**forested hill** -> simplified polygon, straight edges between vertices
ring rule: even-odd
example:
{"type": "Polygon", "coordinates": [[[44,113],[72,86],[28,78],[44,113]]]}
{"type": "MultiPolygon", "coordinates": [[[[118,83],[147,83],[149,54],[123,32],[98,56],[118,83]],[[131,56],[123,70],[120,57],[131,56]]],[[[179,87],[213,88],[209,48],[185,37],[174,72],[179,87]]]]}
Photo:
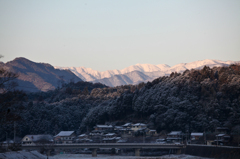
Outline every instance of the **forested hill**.
{"type": "Polygon", "coordinates": [[[168,77],[161,77],[153,81],[148,83],[142,88],[132,93],[129,91],[122,94],[119,98],[102,103],[90,110],[81,124],[81,129],[87,126],[103,123],[111,121],[137,122],[141,121],[149,124],[150,127],[155,127],[158,131],[167,130],[198,131],[213,131],[218,126],[228,126],[233,132],[236,126],[240,126],[240,65],[232,65],[228,67],[216,67],[211,69],[207,66],[200,70],[187,70],[181,74],[173,73],[168,77]]]}
{"type": "MultiPolygon", "coordinates": [[[[78,133],[90,130],[97,124],[104,124],[106,123],[118,125],[128,122],[142,122],[148,124],[149,128],[157,129],[158,132],[165,130],[169,131],[178,130],[194,132],[212,131],[219,126],[225,126],[229,127],[231,131],[237,131],[237,127],[240,127],[240,65],[232,65],[228,67],[216,67],[212,68],[206,67],[200,70],[187,70],[181,74],[173,72],[170,76],[158,78],[151,82],[134,85],[129,85],[114,87],[107,87],[101,84],[95,84],[83,82],[64,84],[62,88],[59,88],[52,91],[36,93],[31,93],[21,97],[21,101],[12,106],[11,111],[14,112],[22,118],[16,122],[17,136],[22,137],[27,134],[50,134],[55,135],[61,131],[74,130],[78,133]]],[[[4,131],[8,132],[9,136],[13,136],[13,122],[12,125],[0,125],[3,131],[0,131],[0,140],[4,140],[4,131]]]]}

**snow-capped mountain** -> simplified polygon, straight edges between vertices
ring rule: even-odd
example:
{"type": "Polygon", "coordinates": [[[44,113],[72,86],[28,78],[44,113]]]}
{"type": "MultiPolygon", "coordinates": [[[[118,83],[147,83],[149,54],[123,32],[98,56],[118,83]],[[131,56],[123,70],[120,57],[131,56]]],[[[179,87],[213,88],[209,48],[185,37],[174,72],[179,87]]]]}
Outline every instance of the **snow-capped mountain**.
{"type": "Polygon", "coordinates": [[[163,64],[159,65],[145,64],[137,64],[128,67],[121,70],[110,70],[101,72],[99,71],[94,70],[90,68],[80,67],[54,67],[57,69],[68,69],[70,70],[79,77],[83,80],[88,81],[93,81],[98,79],[109,78],[114,76],[115,75],[119,75],[129,73],[134,71],[145,72],[149,72],[164,71],[170,68],[170,66],[163,64]]]}
{"type": "Polygon", "coordinates": [[[171,72],[176,72],[180,73],[188,69],[200,69],[206,65],[212,68],[212,67],[227,66],[234,63],[239,63],[239,61],[225,61],[215,60],[205,59],[207,60],[198,61],[187,63],[182,63],[175,65],[171,67],[165,64],[154,65],[152,64],[138,64],[130,66],[121,70],[110,70],[101,72],[99,71],[94,70],[90,68],[80,67],[56,67],[54,68],[61,69],[68,69],[72,71],[72,72],[83,80],[86,81],[91,81],[95,83],[99,82],[109,86],[115,86],[129,84],[137,84],[141,82],[144,82],[151,81],[161,76],[165,76],[171,74],[171,72]]]}

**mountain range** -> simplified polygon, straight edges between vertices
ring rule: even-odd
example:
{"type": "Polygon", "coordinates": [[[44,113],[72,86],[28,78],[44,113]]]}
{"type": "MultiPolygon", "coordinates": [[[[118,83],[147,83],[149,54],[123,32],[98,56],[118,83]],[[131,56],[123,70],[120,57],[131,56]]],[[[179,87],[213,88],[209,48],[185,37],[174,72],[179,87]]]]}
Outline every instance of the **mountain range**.
{"type": "Polygon", "coordinates": [[[52,90],[56,88],[61,86],[62,83],[68,83],[71,81],[77,82],[79,81],[83,81],[95,83],[101,83],[107,86],[114,87],[116,86],[134,84],[132,85],[138,84],[142,82],[150,82],[159,77],[163,76],[167,76],[174,72],[180,73],[186,70],[195,69],[201,69],[206,65],[212,68],[212,67],[227,66],[234,63],[240,63],[239,61],[229,61],[211,60],[207,59],[205,60],[188,63],[182,63],[171,67],[165,64],[154,65],[152,64],[138,64],[127,67],[121,70],[110,70],[102,72],[94,70],[90,68],[80,67],[53,67],[52,65],[45,63],[38,63],[34,62],[22,57],[20,57],[6,63],[0,62],[0,67],[12,72],[16,73],[20,76],[17,79],[18,85],[18,89],[31,92],[52,90]]]}
{"type": "Polygon", "coordinates": [[[205,65],[210,67],[210,68],[214,67],[227,66],[234,63],[239,63],[240,61],[225,61],[215,60],[205,59],[207,60],[198,61],[187,63],[182,63],[175,65],[171,67],[169,65],[163,64],[156,65],[150,64],[138,64],[130,66],[121,70],[110,70],[101,72],[99,71],[94,70],[90,68],[80,67],[59,67],[57,66],[54,68],[64,70],[69,70],[73,72],[74,74],[80,78],[85,81],[96,83],[101,83],[111,87],[130,84],[138,84],[138,83],[151,81],[161,76],[167,76],[171,74],[172,72],[176,72],[180,73],[188,69],[188,70],[195,69],[200,69],[204,67],[205,65]]]}
{"type": "Polygon", "coordinates": [[[62,70],[56,69],[52,66],[50,64],[44,63],[37,63],[29,60],[25,58],[20,57],[6,63],[0,62],[0,68],[2,68],[10,72],[12,72],[18,74],[18,76],[17,81],[18,85],[17,89],[26,91],[30,92],[45,91],[52,90],[58,87],[59,85],[59,88],[63,82],[67,83],[71,81],[77,82],[82,80],[69,70],[62,70]]]}

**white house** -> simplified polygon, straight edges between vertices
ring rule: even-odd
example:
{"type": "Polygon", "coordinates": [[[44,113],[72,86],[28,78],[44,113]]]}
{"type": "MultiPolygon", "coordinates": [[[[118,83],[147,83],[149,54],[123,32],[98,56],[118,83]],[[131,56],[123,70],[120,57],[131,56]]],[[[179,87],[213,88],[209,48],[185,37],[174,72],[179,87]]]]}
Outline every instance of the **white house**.
{"type": "Polygon", "coordinates": [[[110,131],[114,130],[113,129],[113,126],[111,125],[97,125],[93,128],[96,130],[110,131]]]}
{"type": "Polygon", "coordinates": [[[121,126],[124,128],[131,128],[132,127],[132,123],[127,123],[121,126]]]}
{"type": "Polygon", "coordinates": [[[174,131],[170,132],[168,135],[167,133],[167,139],[166,137],[167,142],[180,142],[182,139],[182,132],[180,131],[174,131]]]}
{"type": "Polygon", "coordinates": [[[55,143],[62,143],[64,144],[73,143],[73,139],[74,140],[76,136],[74,132],[75,131],[62,131],[59,133],[55,136],[54,135],[54,139],[55,143]]]}
{"type": "Polygon", "coordinates": [[[191,140],[199,140],[200,137],[203,137],[203,133],[195,132],[196,133],[191,133],[191,140]]]}
{"type": "Polygon", "coordinates": [[[143,129],[147,128],[147,125],[142,123],[135,123],[137,124],[132,124],[131,130],[136,131],[140,130],[138,129],[143,129]]]}
{"type": "Polygon", "coordinates": [[[53,138],[52,135],[28,135],[24,136],[22,140],[21,139],[22,144],[26,145],[26,144],[30,145],[34,145],[39,144],[49,143],[53,142],[53,138]]]}

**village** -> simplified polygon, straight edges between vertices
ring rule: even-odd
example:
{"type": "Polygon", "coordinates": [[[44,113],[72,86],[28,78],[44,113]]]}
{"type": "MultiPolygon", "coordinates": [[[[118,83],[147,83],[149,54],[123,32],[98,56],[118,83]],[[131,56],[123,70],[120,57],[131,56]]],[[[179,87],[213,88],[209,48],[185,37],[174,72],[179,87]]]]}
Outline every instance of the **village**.
{"type": "MultiPolygon", "coordinates": [[[[168,133],[164,131],[159,133],[155,130],[149,129],[146,124],[142,123],[137,123],[135,124],[131,123],[127,123],[121,126],[103,125],[98,125],[94,126],[92,132],[77,135],[75,131],[60,131],[57,135],[53,136],[48,134],[32,134],[24,136],[21,141],[21,145],[31,145],[47,143],[58,144],[63,144],[86,143],[145,143],[168,144],[196,144],[215,145],[219,145],[223,146],[231,144],[232,137],[229,133],[229,129],[226,127],[217,127],[214,133],[194,132],[188,134],[181,131],[172,131],[168,133]]],[[[9,141],[8,143],[13,143],[13,141],[9,141]]],[[[4,143],[7,144],[6,140],[4,143]]]]}

